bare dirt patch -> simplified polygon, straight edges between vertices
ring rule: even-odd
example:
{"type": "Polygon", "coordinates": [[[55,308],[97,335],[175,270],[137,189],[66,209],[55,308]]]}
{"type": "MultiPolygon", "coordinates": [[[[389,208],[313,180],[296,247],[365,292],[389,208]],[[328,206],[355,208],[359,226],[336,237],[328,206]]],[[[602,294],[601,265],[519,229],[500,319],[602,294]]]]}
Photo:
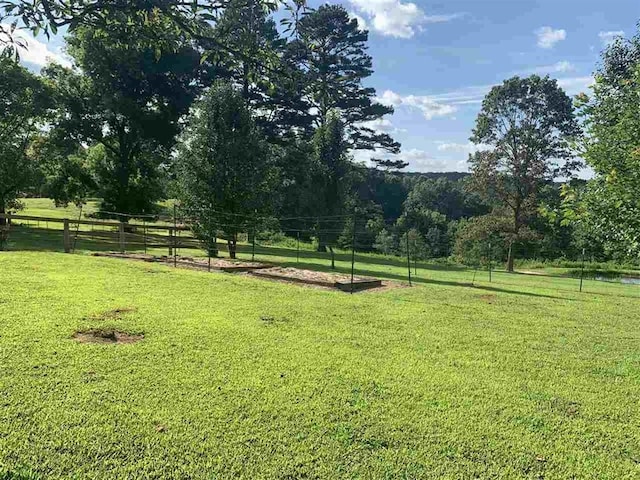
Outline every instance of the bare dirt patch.
{"type": "MultiPolygon", "coordinates": [[[[329,289],[337,289],[347,292],[351,292],[351,277],[348,275],[299,269],[295,268],[275,267],[266,269],[262,269],[250,272],[252,276],[273,280],[310,286],[329,289]]],[[[373,278],[356,276],[353,283],[353,291],[357,292],[385,287],[389,287],[392,282],[387,282],[383,283],[381,280],[373,278]]]]}
{"type": "Polygon", "coordinates": [[[179,256],[174,259],[174,257],[163,256],[157,257],[152,255],[138,254],[127,254],[108,252],[96,252],[94,256],[102,257],[126,259],[138,260],[153,263],[160,263],[172,266],[175,264],[177,267],[194,269],[199,270],[206,270],[219,271],[231,273],[242,273],[260,269],[270,268],[272,266],[264,263],[218,258],[211,258],[210,263],[208,258],[196,258],[179,256]]]}
{"type": "MultiPolygon", "coordinates": [[[[166,265],[205,271],[214,271],[230,273],[246,273],[259,278],[333,290],[340,290],[348,293],[352,291],[351,279],[350,275],[300,269],[291,267],[276,267],[265,263],[217,258],[212,258],[209,265],[209,259],[205,258],[179,257],[174,258],[166,256],[156,257],[151,255],[96,252],[93,256],[138,260],[149,262],[161,263],[166,265]]],[[[404,286],[397,282],[383,281],[375,278],[356,276],[353,283],[353,292],[396,288],[404,286]]]]}
{"type": "Polygon", "coordinates": [[[80,331],[75,333],[72,338],[81,343],[115,344],[130,344],[138,342],[144,339],[144,334],[131,334],[109,329],[92,329],[90,330],[80,331]]]}
{"type": "Polygon", "coordinates": [[[494,294],[484,294],[477,297],[484,302],[489,304],[493,304],[497,302],[497,296],[494,294]]]}

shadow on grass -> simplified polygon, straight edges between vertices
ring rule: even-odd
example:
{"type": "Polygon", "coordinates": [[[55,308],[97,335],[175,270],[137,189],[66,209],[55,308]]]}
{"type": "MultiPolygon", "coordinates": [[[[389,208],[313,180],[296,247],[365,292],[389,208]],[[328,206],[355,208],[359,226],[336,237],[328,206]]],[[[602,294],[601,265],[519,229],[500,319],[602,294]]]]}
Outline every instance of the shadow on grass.
{"type": "MultiPolygon", "coordinates": [[[[440,280],[424,278],[419,276],[415,278],[412,274],[412,283],[424,285],[434,285],[452,287],[461,287],[509,294],[551,299],[566,300],[573,300],[562,297],[508,289],[498,287],[473,285],[471,282],[440,280]]],[[[318,264],[290,262],[279,263],[279,266],[331,272],[347,275],[351,274],[351,269],[338,266],[333,270],[329,267],[324,267],[318,264]]],[[[388,272],[383,272],[364,269],[357,267],[354,270],[355,275],[360,276],[374,277],[408,283],[408,276],[401,275],[388,272]]]]}
{"type": "MultiPolygon", "coordinates": [[[[400,268],[407,268],[406,259],[398,258],[381,257],[374,254],[366,255],[356,253],[355,258],[355,264],[362,263],[375,265],[388,266],[400,268]]],[[[286,248],[275,246],[269,246],[261,245],[256,247],[256,255],[272,256],[296,259],[298,254],[296,249],[286,248]]],[[[331,261],[331,254],[308,250],[300,250],[299,255],[299,259],[314,259],[326,261],[328,266],[331,261]]],[[[439,271],[462,271],[467,270],[463,267],[454,265],[442,265],[423,263],[417,263],[420,269],[439,271]]],[[[340,262],[351,263],[352,255],[348,252],[335,252],[335,261],[340,262]]],[[[249,245],[238,245],[238,252],[252,254],[252,247],[249,245]]]]}
{"type": "MultiPolygon", "coordinates": [[[[318,271],[333,272],[349,275],[351,271],[349,266],[337,266],[335,270],[330,269],[330,254],[307,250],[300,250],[299,255],[301,262],[297,262],[298,251],[289,248],[257,246],[255,253],[259,260],[285,267],[301,268],[318,271]],[[323,263],[305,262],[301,260],[315,260],[323,263]],[[277,258],[290,261],[272,261],[277,258]]],[[[8,250],[21,251],[63,252],[63,230],[20,225],[13,225],[9,237],[8,250]]],[[[570,300],[564,297],[532,293],[520,290],[520,288],[544,288],[576,294],[577,290],[550,285],[536,286],[526,286],[501,280],[500,283],[515,287],[511,289],[489,286],[472,286],[471,282],[430,279],[412,275],[412,281],[417,284],[473,288],[505,293],[554,299],[570,300]]],[[[359,276],[369,276],[407,283],[409,277],[396,273],[362,268],[362,265],[374,265],[406,269],[406,262],[401,259],[396,259],[356,254],[355,273],[359,276]]],[[[75,244],[75,249],[79,251],[115,251],[120,249],[117,241],[108,241],[109,234],[99,230],[94,232],[82,231],[75,244]]],[[[419,263],[419,270],[426,271],[455,272],[459,273],[467,271],[465,267],[419,263]]],[[[625,293],[617,293],[590,291],[586,284],[584,294],[612,297],[638,298],[638,296],[625,293]]],[[[131,236],[127,236],[127,244],[129,252],[141,252],[144,248],[139,237],[134,243],[131,236]]],[[[336,261],[345,264],[350,264],[352,256],[348,253],[341,252],[335,254],[336,261]]],[[[572,280],[572,277],[547,275],[542,276],[521,274],[517,277],[526,277],[530,279],[538,277],[572,280]]],[[[251,255],[253,246],[240,244],[237,253],[251,255]]],[[[74,242],[75,233],[72,229],[70,241],[74,242]]],[[[219,243],[220,250],[224,252],[224,244],[219,243]]],[[[151,234],[147,240],[157,240],[151,234]]],[[[166,237],[158,237],[158,241],[162,240],[166,241],[166,237]]],[[[496,274],[504,273],[496,270],[496,274]]],[[[633,288],[632,285],[623,288],[633,288]]]]}

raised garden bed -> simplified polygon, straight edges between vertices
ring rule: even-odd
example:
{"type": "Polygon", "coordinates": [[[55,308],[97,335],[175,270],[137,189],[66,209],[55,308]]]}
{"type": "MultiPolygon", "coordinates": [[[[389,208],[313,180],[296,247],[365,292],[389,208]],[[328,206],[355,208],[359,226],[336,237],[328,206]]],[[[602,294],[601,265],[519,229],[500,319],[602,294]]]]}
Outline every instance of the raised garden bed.
{"type": "MultiPolygon", "coordinates": [[[[251,276],[308,285],[340,290],[346,292],[352,292],[351,280],[350,276],[345,275],[292,268],[272,267],[251,272],[251,276]]],[[[367,277],[354,277],[353,286],[353,291],[356,292],[375,288],[379,288],[383,286],[382,280],[367,277]]]]}
{"type": "Polygon", "coordinates": [[[188,257],[177,257],[174,261],[174,258],[165,256],[157,257],[152,255],[138,254],[128,254],[96,252],[94,256],[114,258],[131,259],[144,261],[152,263],[161,263],[173,266],[174,264],[180,267],[202,270],[220,271],[230,273],[243,273],[261,269],[270,268],[272,265],[256,262],[250,262],[239,260],[233,260],[217,258],[211,258],[211,262],[210,267],[208,259],[199,259],[188,257]]]}
{"type": "Polygon", "coordinates": [[[339,274],[294,268],[277,267],[262,263],[216,258],[212,258],[210,267],[208,258],[179,257],[175,258],[164,256],[159,257],[143,254],[131,254],[96,252],[93,256],[138,260],[153,263],[160,263],[171,266],[175,265],[181,268],[189,268],[204,271],[213,271],[231,273],[246,273],[259,278],[343,291],[349,293],[400,285],[389,282],[383,282],[379,279],[358,276],[354,277],[352,286],[350,275],[339,274]]]}

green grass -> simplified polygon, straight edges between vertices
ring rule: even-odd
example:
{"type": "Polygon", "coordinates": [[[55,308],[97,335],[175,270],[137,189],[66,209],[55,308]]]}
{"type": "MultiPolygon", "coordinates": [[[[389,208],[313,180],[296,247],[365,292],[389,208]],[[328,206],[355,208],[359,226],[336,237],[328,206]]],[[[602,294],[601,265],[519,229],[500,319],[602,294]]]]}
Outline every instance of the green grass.
{"type": "MultiPolygon", "coordinates": [[[[597,293],[578,294],[574,280],[498,274],[491,285],[485,275],[475,288],[462,285],[472,272],[460,269],[421,270],[417,287],[350,295],[238,276],[167,268],[159,265],[57,253],[0,252],[0,479],[29,478],[290,478],[385,478],[463,478],[628,479],[640,477],[640,339],[637,289],[610,284],[597,293]],[[127,345],[78,344],[71,337],[75,331],[86,329],[116,330],[145,335],[143,342],[127,345]],[[101,315],[116,309],[133,309],[118,315],[101,315]]],[[[400,276],[401,267],[382,260],[365,268],[400,276]]]]}

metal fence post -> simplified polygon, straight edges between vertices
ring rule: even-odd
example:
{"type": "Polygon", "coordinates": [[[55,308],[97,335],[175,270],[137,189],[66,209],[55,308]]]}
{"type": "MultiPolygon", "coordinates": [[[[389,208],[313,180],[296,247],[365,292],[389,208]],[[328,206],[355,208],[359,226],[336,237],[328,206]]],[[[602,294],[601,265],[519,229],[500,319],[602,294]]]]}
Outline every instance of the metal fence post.
{"type": "Polygon", "coordinates": [[[492,280],[492,245],[493,244],[489,243],[489,281],[491,284],[492,280]]]}
{"type": "Polygon", "coordinates": [[[406,236],[407,261],[408,273],[409,286],[412,286],[411,273],[410,249],[409,236],[409,231],[407,231],[406,236]]]}
{"type": "Polygon", "coordinates": [[[255,257],[256,237],[257,211],[255,211],[254,219],[253,223],[252,242],[252,262],[255,261],[255,257]]]}
{"type": "Polygon", "coordinates": [[[351,294],[355,293],[354,292],[354,279],[355,259],[355,253],[356,231],[356,227],[357,221],[356,215],[356,211],[354,208],[353,220],[353,224],[352,247],[351,270],[351,294]]]}
{"type": "Polygon", "coordinates": [[[585,264],[585,254],[586,250],[587,249],[583,248],[582,253],[582,262],[581,269],[580,288],[580,292],[584,291],[583,290],[583,283],[585,264]]]}

